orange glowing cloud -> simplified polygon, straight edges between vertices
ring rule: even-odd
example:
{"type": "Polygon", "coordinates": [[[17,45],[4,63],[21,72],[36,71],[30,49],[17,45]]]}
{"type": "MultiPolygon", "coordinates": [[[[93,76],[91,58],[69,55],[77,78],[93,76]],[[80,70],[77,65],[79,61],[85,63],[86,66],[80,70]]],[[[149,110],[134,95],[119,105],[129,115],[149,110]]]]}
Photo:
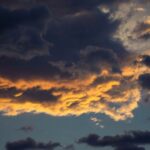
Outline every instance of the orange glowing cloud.
{"type": "Polygon", "coordinates": [[[77,79],[70,81],[53,81],[55,82],[42,80],[34,81],[21,81],[13,82],[3,78],[0,78],[0,86],[4,88],[9,88],[14,87],[19,90],[19,91],[14,94],[13,98],[8,98],[10,97],[0,99],[0,111],[5,115],[13,116],[19,114],[31,112],[36,114],[41,113],[48,114],[54,116],[68,116],[72,115],[77,116],[87,113],[102,113],[107,115],[113,119],[117,121],[122,120],[133,117],[133,110],[137,108],[140,100],[140,90],[139,86],[136,81],[138,76],[141,72],[139,68],[134,66],[126,66],[122,68],[122,74],[111,74],[108,69],[103,70],[100,74],[94,75],[88,75],[83,79],[77,79]],[[29,89],[36,88],[34,87],[38,87],[44,91],[50,89],[58,89],[51,92],[55,96],[59,96],[57,101],[51,102],[42,100],[38,101],[32,101],[32,97],[25,97],[26,99],[25,101],[17,100],[29,89]],[[93,84],[97,78],[101,78],[106,79],[101,83],[97,82],[97,84],[93,84]]]}

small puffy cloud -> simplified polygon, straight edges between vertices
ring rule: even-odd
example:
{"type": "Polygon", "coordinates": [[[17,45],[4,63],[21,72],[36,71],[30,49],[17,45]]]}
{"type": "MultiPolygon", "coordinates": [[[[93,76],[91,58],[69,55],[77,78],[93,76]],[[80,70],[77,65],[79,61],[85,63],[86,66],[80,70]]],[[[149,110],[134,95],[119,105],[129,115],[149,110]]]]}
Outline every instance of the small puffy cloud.
{"type": "Polygon", "coordinates": [[[91,117],[90,120],[96,124],[94,125],[101,127],[99,128],[104,128],[104,125],[101,124],[102,120],[95,117],[91,117]]]}

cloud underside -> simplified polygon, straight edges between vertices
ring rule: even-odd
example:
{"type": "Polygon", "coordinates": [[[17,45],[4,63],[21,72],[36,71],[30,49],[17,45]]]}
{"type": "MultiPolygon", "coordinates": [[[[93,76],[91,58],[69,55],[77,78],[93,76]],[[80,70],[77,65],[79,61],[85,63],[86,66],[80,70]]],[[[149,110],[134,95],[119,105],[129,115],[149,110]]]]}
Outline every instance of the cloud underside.
{"type": "Polygon", "coordinates": [[[141,94],[143,90],[148,92],[150,88],[147,83],[149,80],[149,63],[148,48],[150,26],[149,19],[146,15],[148,14],[147,6],[138,2],[132,1],[102,1],[100,2],[96,0],[79,2],[74,0],[65,2],[60,5],[53,1],[39,1],[35,2],[26,2],[22,3],[6,1],[2,1],[2,5],[0,8],[0,20],[4,20],[0,24],[0,110],[3,114],[12,116],[29,112],[36,113],[43,113],[55,116],[68,116],[72,115],[77,116],[88,113],[102,113],[117,121],[133,117],[133,112],[138,106],[138,104],[141,99],[141,94]],[[138,13],[143,13],[146,17],[139,22],[137,21],[138,13]],[[130,2],[134,12],[129,16],[131,12],[126,8],[130,2]],[[118,5],[126,12],[122,14],[121,9],[116,9],[118,5]],[[138,46],[139,41],[146,43],[138,46]],[[127,25],[122,17],[129,21],[127,25]],[[138,7],[131,3],[138,3],[138,7]],[[133,19],[136,21],[134,25],[132,23],[133,19]],[[125,33],[126,29],[129,33],[125,33]],[[26,6],[29,6],[27,10],[26,6]],[[136,41],[138,38],[138,44],[136,41]]]}

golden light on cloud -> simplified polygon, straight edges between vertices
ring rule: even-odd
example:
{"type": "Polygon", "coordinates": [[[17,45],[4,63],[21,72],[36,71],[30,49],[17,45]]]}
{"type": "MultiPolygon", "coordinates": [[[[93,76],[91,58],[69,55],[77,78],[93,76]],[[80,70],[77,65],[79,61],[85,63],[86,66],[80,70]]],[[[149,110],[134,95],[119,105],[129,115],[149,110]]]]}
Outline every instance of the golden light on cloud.
{"type": "Polygon", "coordinates": [[[150,25],[150,16],[149,19],[145,20],[144,23],[150,25]]]}
{"type": "Polygon", "coordinates": [[[15,87],[17,89],[21,91],[14,94],[14,98],[1,98],[0,104],[0,111],[5,115],[12,116],[20,114],[25,113],[31,112],[36,114],[39,113],[43,113],[48,114],[54,116],[68,116],[72,115],[77,116],[88,113],[102,113],[107,115],[113,119],[117,121],[122,120],[133,117],[133,112],[138,106],[140,99],[140,89],[136,81],[135,75],[139,76],[141,72],[142,73],[140,69],[133,66],[126,66],[122,68],[122,74],[112,74],[108,70],[104,70],[98,75],[88,75],[83,79],[78,79],[66,82],[67,81],[52,81],[54,82],[41,80],[35,81],[23,81],[14,82],[7,80],[3,78],[0,78],[0,86],[7,88],[15,87]],[[41,99],[40,101],[33,101],[29,98],[24,101],[14,99],[21,97],[25,91],[31,88],[36,88],[34,87],[38,87],[42,90],[46,90],[55,88],[56,89],[63,89],[61,90],[56,90],[51,93],[55,96],[59,96],[58,100],[53,102],[45,101],[41,99]],[[103,82],[97,81],[95,80],[99,78],[103,78],[103,82]]]}

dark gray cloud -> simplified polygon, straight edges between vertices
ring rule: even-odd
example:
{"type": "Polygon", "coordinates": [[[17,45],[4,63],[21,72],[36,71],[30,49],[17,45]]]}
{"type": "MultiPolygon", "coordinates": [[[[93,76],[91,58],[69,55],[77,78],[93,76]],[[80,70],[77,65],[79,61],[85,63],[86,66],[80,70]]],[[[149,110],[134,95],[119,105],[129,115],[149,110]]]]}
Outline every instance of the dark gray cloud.
{"type": "MultiPolygon", "coordinates": [[[[85,60],[84,64],[87,64],[88,68],[85,69],[92,68],[96,68],[92,70],[100,70],[99,65],[97,68],[97,64],[104,61],[108,64],[111,64],[112,70],[119,70],[119,58],[127,54],[125,50],[119,41],[112,41],[112,35],[116,30],[119,24],[119,21],[113,21],[109,19],[109,15],[101,12],[97,7],[102,4],[106,4],[119,3],[115,0],[111,1],[110,0],[104,1],[92,0],[86,1],[85,0],[79,1],[72,0],[62,1],[49,1],[45,0],[43,1],[39,0],[35,1],[25,1],[15,0],[13,3],[8,0],[6,1],[1,1],[2,7],[0,7],[0,20],[4,20],[0,24],[0,30],[2,33],[0,36],[0,55],[24,59],[31,59],[34,57],[39,56],[39,57],[44,55],[48,57],[48,61],[63,61],[67,65],[71,63],[75,63],[78,69],[82,63],[78,63],[82,59],[80,51],[86,51],[89,46],[93,47],[94,50],[96,47],[100,49],[99,51],[94,51],[88,54],[85,60]],[[21,5],[26,6],[25,4],[31,4],[30,7],[21,7],[21,5]],[[61,13],[61,16],[56,14],[55,12],[61,13]],[[8,6],[13,6],[13,9],[8,6]]],[[[21,65],[22,61],[18,60],[16,63],[21,65]]],[[[31,61],[25,63],[32,66],[31,61]]],[[[41,63],[42,58],[40,61],[41,64],[45,63],[45,60],[41,63]]],[[[26,72],[32,71],[29,68],[26,72]]],[[[13,69],[7,69],[10,70],[15,70],[15,66],[13,69]]],[[[21,70],[16,72],[22,72],[21,70]]]]}
{"type": "Polygon", "coordinates": [[[137,146],[133,145],[135,146],[123,146],[125,147],[121,146],[116,148],[115,150],[146,150],[144,149],[146,148],[137,146]]]}
{"type": "Polygon", "coordinates": [[[131,132],[126,132],[126,133],[121,135],[107,136],[101,137],[95,134],[91,134],[86,137],[79,139],[78,143],[82,144],[83,143],[84,143],[90,146],[95,147],[107,147],[109,146],[115,148],[115,150],[131,150],[135,148],[135,149],[140,150],[146,150],[142,147],[138,147],[140,146],[144,146],[148,144],[149,146],[150,142],[150,132],[148,131],[129,131],[131,132]]]}
{"type": "Polygon", "coordinates": [[[112,81],[115,81],[116,80],[117,82],[118,78],[117,77],[113,77],[107,76],[108,77],[103,76],[99,76],[101,77],[96,78],[91,85],[92,86],[94,86],[105,83],[112,81]]]}
{"type": "Polygon", "coordinates": [[[144,88],[146,89],[150,89],[150,74],[146,73],[148,74],[144,74],[140,75],[139,80],[140,85],[144,88]]]}
{"type": "Polygon", "coordinates": [[[113,22],[109,20],[108,15],[100,12],[97,8],[100,4],[106,4],[117,3],[117,0],[111,1],[100,1],[96,0],[92,1],[88,1],[82,0],[82,2],[73,0],[61,1],[51,1],[43,0],[45,1],[38,0],[33,2],[16,0],[13,3],[9,1],[2,1],[1,4],[7,4],[3,6],[13,5],[17,5],[23,3],[22,6],[25,3],[34,4],[29,7],[20,7],[17,9],[13,9],[13,10],[8,7],[0,7],[0,19],[4,21],[0,25],[0,29],[3,33],[0,39],[1,54],[25,57],[27,58],[31,58],[37,55],[49,55],[49,50],[54,59],[77,59],[79,54],[78,53],[80,50],[85,48],[89,45],[95,45],[100,47],[109,48],[116,50],[121,53],[120,50],[124,48],[118,43],[111,40],[111,35],[115,30],[119,22],[113,22]],[[61,17],[56,15],[55,12],[60,13],[61,17]],[[65,10],[65,13],[61,12],[65,10]]]}
{"type": "Polygon", "coordinates": [[[42,90],[38,88],[31,88],[33,89],[28,89],[25,91],[24,91],[22,95],[17,97],[16,100],[17,101],[21,103],[22,102],[26,102],[26,101],[30,102],[28,101],[35,103],[37,102],[38,103],[50,102],[50,103],[54,102],[58,102],[57,101],[59,98],[59,96],[54,96],[52,92],[50,91],[52,90],[42,90]]]}
{"type": "MultiPolygon", "coordinates": [[[[86,69],[86,70],[99,72],[100,68],[101,68],[100,64],[105,63],[109,64],[115,72],[120,70],[119,65],[120,57],[122,56],[126,57],[127,53],[120,43],[112,40],[112,35],[115,31],[118,26],[119,22],[117,21],[111,21],[108,14],[102,14],[99,10],[95,9],[90,9],[81,12],[77,9],[77,14],[75,13],[67,15],[65,14],[61,17],[57,17],[55,14],[51,13],[51,8],[44,5],[38,5],[42,2],[37,1],[32,7],[15,9],[11,10],[10,8],[0,7],[0,19],[4,21],[0,25],[0,30],[2,31],[2,35],[0,35],[0,56],[4,55],[7,57],[1,57],[0,64],[1,69],[0,72],[0,76],[8,78],[12,80],[27,79],[35,79],[40,78],[49,79],[53,79],[54,76],[61,76],[62,79],[64,76],[69,77],[72,73],[68,73],[68,66],[73,63],[78,70],[82,70],[81,67],[86,69]],[[49,63],[50,62],[58,63],[58,61],[62,61],[66,66],[62,72],[62,68],[57,67],[49,63]],[[86,53],[88,47],[91,47],[93,50],[84,57],[82,56],[81,51],[86,53]],[[95,48],[100,49],[95,52],[95,48]],[[39,56],[38,59],[34,57],[39,56]]],[[[62,6],[59,3],[58,5],[62,7],[74,6],[79,8],[84,9],[84,7],[97,6],[99,2],[86,1],[80,2],[75,1],[69,2],[68,0],[66,5],[62,6]]],[[[105,2],[110,4],[110,1],[105,2]]],[[[41,3],[47,3],[46,1],[41,3]]],[[[55,2],[51,3],[55,5],[55,2]]]]}
{"type": "Polygon", "coordinates": [[[143,56],[142,57],[142,63],[147,66],[150,67],[150,56],[149,55],[145,55],[143,56]]]}
{"type": "Polygon", "coordinates": [[[24,102],[41,103],[54,103],[58,101],[60,97],[60,95],[55,96],[54,94],[53,96],[53,91],[57,90],[55,89],[45,90],[41,89],[38,87],[34,87],[29,89],[23,90],[17,89],[13,87],[11,88],[0,88],[0,98],[3,99],[7,99],[7,98],[12,100],[14,102],[24,103],[24,102]],[[17,96],[15,95],[20,94],[17,96]]]}
{"type": "Polygon", "coordinates": [[[38,55],[40,56],[43,55],[47,55],[49,54],[48,50],[50,46],[50,43],[49,43],[43,39],[42,34],[44,32],[47,20],[49,17],[49,11],[47,7],[41,6],[37,6],[30,9],[24,9],[12,10],[0,6],[0,20],[2,20],[0,23],[0,33],[1,31],[0,40],[0,55],[14,56],[16,57],[27,58],[31,58],[38,55]]]}
{"type": "Polygon", "coordinates": [[[18,90],[14,87],[9,88],[1,87],[0,88],[0,98],[13,98],[15,94],[16,94],[21,90],[18,90]]]}
{"type": "Polygon", "coordinates": [[[34,7],[31,9],[25,9],[11,10],[7,9],[9,8],[0,7],[0,20],[4,20],[0,23],[0,30],[1,32],[5,32],[7,30],[19,27],[19,26],[24,25],[36,28],[42,28],[44,23],[44,20],[48,18],[49,16],[49,12],[47,8],[43,6],[37,6],[39,7],[34,7]]]}
{"type": "Polygon", "coordinates": [[[60,143],[55,142],[51,142],[51,141],[48,143],[37,142],[33,139],[31,138],[27,138],[23,140],[13,141],[15,142],[10,142],[6,143],[6,150],[30,150],[28,149],[33,150],[31,149],[36,150],[52,150],[56,148],[57,147],[61,146],[60,143]]]}
{"type": "Polygon", "coordinates": [[[90,71],[93,71],[98,72],[103,68],[107,67],[109,68],[110,66],[112,73],[119,73],[120,71],[119,56],[120,58],[119,54],[115,52],[111,49],[96,47],[95,47],[90,46],[85,49],[81,51],[81,59],[84,66],[87,66],[90,71]]]}
{"type": "Polygon", "coordinates": [[[119,23],[118,21],[113,22],[109,19],[107,14],[100,13],[99,11],[93,10],[95,11],[90,11],[76,15],[72,15],[64,17],[58,20],[54,20],[49,23],[49,27],[45,35],[45,39],[51,43],[53,43],[53,47],[51,48],[50,53],[54,58],[54,60],[73,61],[78,61],[79,57],[79,52],[84,50],[86,51],[87,46],[97,46],[97,47],[106,49],[106,53],[107,53],[107,49],[109,49],[113,50],[116,54],[120,56],[120,55],[125,53],[124,49],[119,42],[115,41],[113,41],[111,36],[117,27],[119,23]]]}
{"type": "Polygon", "coordinates": [[[51,80],[58,79],[59,77],[63,79],[63,78],[67,78],[71,77],[71,74],[65,71],[60,70],[59,68],[50,64],[47,58],[43,57],[35,58],[28,61],[29,60],[25,60],[18,58],[5,57],[1,57],[0,60],[0,76],[6,78],[10,80],[15,81],[22,79],[27,80],[34,80],[38,79],[51,80]]]}
{"type": "Polygon", "coordinates": [[[131,0],[124,0],[120,1],[116,0],[87,0],[67,0],[63,1],[55,0],[22,0],[14,0],[13,2],[10,0],[1,0],[1,5],[5,6],[6,7],[10,7],[11,9],[15,9],[28,7],[28,8],[38,4],[38,5],[42,4],[43,5],[47,5],[50,9],[52,14],[54,14],[56,16],[61,16],[67,14],[71,14],[79,11],[86,10],[91,10],[97,8],[97,6],[102,5],[109,5],[121,3],[126,2],[131,0]]]}

